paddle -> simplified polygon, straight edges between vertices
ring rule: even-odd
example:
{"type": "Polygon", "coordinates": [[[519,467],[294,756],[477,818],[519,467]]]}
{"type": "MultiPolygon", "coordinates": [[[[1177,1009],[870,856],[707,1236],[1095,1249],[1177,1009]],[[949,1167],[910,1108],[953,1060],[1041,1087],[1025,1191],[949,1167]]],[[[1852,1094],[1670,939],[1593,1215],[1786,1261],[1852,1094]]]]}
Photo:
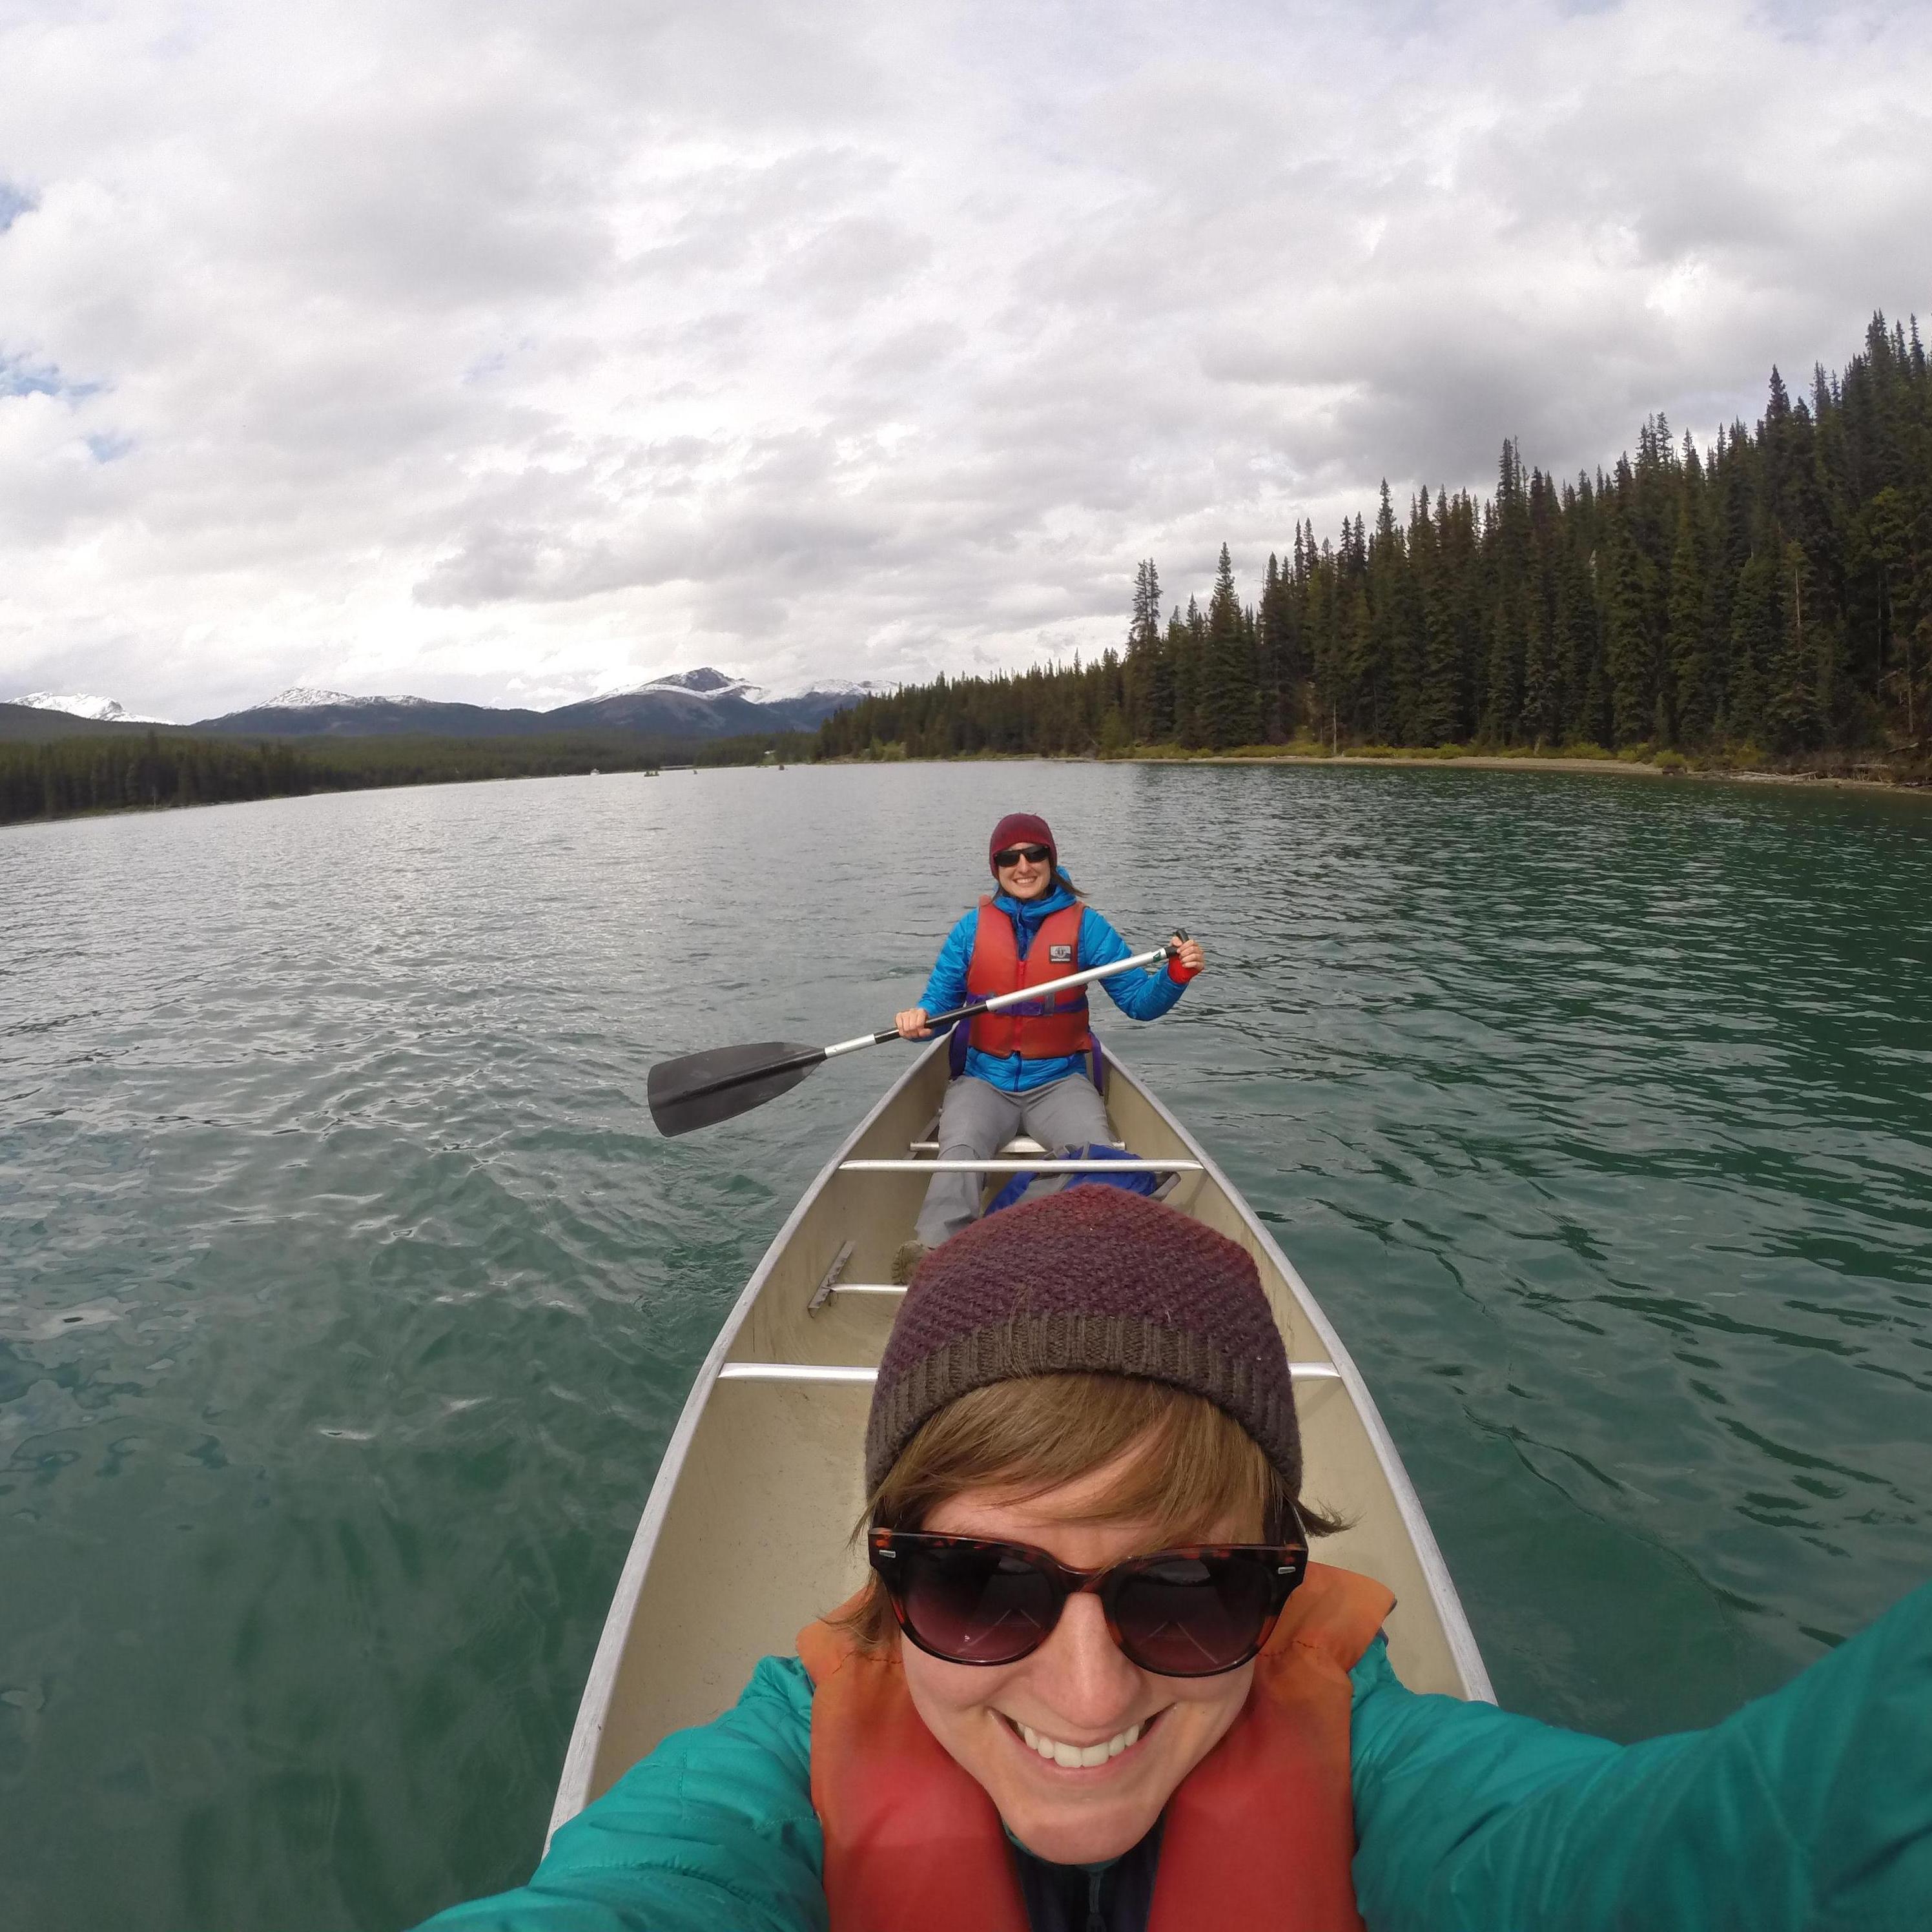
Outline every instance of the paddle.
{"type": "MultiPolygon", "coordinates": [[[[680,1135],[746,1113],[790,1090],[828,1059],[902,1038],[896,1028],[888,1028],[821,1048],[779,1041],[711,1049],[656,1064],[648,1076],[647,1100],[654,1124],[666,1138],[680,1135]]],[[[993,1010],[1174,958],[1179,947],[1172,944],[1121,960],[928,1017],[928,1026],[936,1032],[981,1011],[993,1010]]]]}

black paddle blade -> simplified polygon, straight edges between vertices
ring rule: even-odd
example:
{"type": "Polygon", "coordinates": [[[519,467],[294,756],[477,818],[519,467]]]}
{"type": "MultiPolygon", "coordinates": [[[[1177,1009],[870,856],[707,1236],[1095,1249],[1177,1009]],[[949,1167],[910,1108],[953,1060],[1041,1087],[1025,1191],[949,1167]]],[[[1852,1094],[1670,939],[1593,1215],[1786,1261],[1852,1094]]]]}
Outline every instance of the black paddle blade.
{"type": "Polygon", "coordinates": [[[669,1138],[723,1121],[761,1106],[800,1083],[826,1058],[824,1048],[776,1042],[712,1049],[656,1064],[648,1076],[647,1099],[652,1119],[660,1133],[669,1138]]]}

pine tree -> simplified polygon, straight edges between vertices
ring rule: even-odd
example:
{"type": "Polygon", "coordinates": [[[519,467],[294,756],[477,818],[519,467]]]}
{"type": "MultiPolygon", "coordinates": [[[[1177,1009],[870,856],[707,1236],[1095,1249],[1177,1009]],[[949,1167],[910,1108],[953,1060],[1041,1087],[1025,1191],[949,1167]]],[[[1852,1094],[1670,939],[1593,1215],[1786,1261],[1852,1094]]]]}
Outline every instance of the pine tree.
{"type": "Polygon", "coordinates": [[[1694,448],[1687,436],[1684,493],[1671,567],[1666,652],[1676,727],[1671,741],[1699,747],[1708,742],[1717,726],[1720,703],[1717,663],[1710,642],[1711,611],[1702,523],[1702,477],[1694,448]]]}
{"type": "Polygon", "coordinates": [[[1528,555],[1528,517],[1520,455],[1514,442],[1506,440],[1502,447],[1497,494],[1490,521],[1489,548],[1492,560],[1492,592],[1488,614],[1489,644],[1484,683],[1483,736],[1492,742],[1506,745],[1515,738],[1522,706],[1528,627],[1526,603],[1528,555]]]}
{"type": "MultiPolygon", "coordinates": [[[[1294,655],[1294,595],[1292,579],[1281,569],[1275,554],[1270,553],[1258,616],[1257,666],[1262,740],[1269,743],[1282,744],[1290,736],[1296,719],[1292,663],[1294,655]]],[[[1300,535],[1298,525],[1295,536],[1298,548],[1300,535]]]]}
{"type": "Polygon", "coordinates": [[[1410,539],[1417,518],[1417,505],[1412,498],[1408,527],[1393,532],[1390,549],[1394,563],[1386,585],[1392,702],[1390,735],[1394,742],[1407,745],[1418,742],[1426,656],[1427,626],[1422,584],[1410,539]]]}
{"type": "Polygon", "coordinates": [[[1174,741],[1186,748],[1198,748],[1204,743],[1198,709],[1204,621],[1196,598],[1190,598],[1184,618],[1177,608],[1169,624],[1167,653],[1173,671],[1174,741]]]}
{"type": "Polygon", "coordinates": [[[1761,740],[1766,733],[1764,692],[1783,646],[1784,623],[1777,561],[1768,554],[1753,555],[1742,570],[1732,604],[1730,648],[1731,669],[1724,724],[1726,737],[1748,743],[1761,740]]]}
{"type": "Polygon", "coordinates": [[[1424,631],[1420,676],[1415,707],[1415,730],[1420,742],[1430,746],[1460,742],[1468,732],[1468,679],[1465,664],[1463,608],[1471,560],[1466,519],[1453,516],[1446,492],[1438,492],[1436,518],[1431,522],[1425,493],[1412,537],[1420,582],[1424,631]]]}
{"type": "Polygon", "coordinates": [[[1553,610],[1550,601],[1538,593],[1528,600],[1524,652],[1520,715],[1522,734],[1535,750],[1561,742],[1561,684],[1553,610]]]}
{"type": "Polygon", "coordinates": [[[1340,656],[1338,568],[1334,547],[1325,539],[1317,550],[1311,542],[1305,550],[1308,571],[1306,629],[1308,646],[1310,722],[1313,736],[1320,740],[1330,738],[1338,728],[1340,688],[1340,656]]]}
{"type": "Polygon", "coordinates": [[[1216,580],[1206,620],[1198,699],[1198,729],[1202,742],[1214,749],[1224,749],[1256,742],[1260,734],[1252,645],[1234,585],[1229,549],[1224,543],[1220,550],[1216,580]]]}
{"type": "Polygon", "coordinates": [[[1372,742],[1385,742],[1399,736],[1402,709],[1397,671],[1402,654],[1399,634],[1402,622],[1402,584],[1408,568],[1403,539],[1395,519],[1387,480],[1381,486],[1377,521],[1372,536],[1364,539],[1361,569],[1370,619],[1357,644],[1349,671],[1356,726],[1372,742]]]}
{"type": "Polygon", "coordinates": [[[1916,740],[1918,709],[1916,686],[1913,520],[1906,493],[1890,484],[1875,494],[1850,523],[1846,548],[1848,620],[1853,632],[1868,639],[1861,668],[1883,705],[1887,698],[1902,699],[1903,726],[1908,740],[1916,740]]]}
{"type": "Polygon", "coordinates": [[[1156,564],[1150,558],[1138,565],[1123,670],[1124,724],[1133,742],[1168,742],[1174,735],[1172,670],[1166,662],[1161,623],[1161,590],[1156,564]]]}
{"type": "Polygon", "coordinates": [[[1766,667],[1761,713],[1765,736],[1774,750],[1786,752],[1810,748],[1820,740],[1821,721],[1817,684],[1817,617],[1814,597],[1811,640],[1807,641],[1804,609],[1808,574],[1803,549],[1796,542],[1786,542],[1776,556],[1779,607],[1775,628],[1776,641],[1766,667]]]}
{"type": "Polygon", "coordinates": [[[1654,728],[1658,686],[1658,640],[1653,626],[1658,573],[1638,546],[1631,514],[1634,482],[1628,464],[1620,463],[1600,562],[1604,623],[1604,668],[1609,687],[1612,743],[1626,745],[1642,742],[1654,728]]]}

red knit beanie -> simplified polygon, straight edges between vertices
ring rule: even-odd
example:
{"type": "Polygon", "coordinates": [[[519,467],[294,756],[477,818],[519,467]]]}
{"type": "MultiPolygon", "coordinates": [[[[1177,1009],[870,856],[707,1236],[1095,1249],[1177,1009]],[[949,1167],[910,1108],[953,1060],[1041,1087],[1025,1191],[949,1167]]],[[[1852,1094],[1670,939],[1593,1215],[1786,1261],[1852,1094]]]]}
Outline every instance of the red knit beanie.
{"type": "Polygon", "coordinates": [[[1022,844],[1038,844],[1047,847],[1055,869],[1058,865],[1057,847],[1052,831],[1044,819],[1032,814],[1012,813],[1003,817],[994,829],[988,848],[989,864],[997,876],[998,867],[992,863],[994,854],[1010,847],[1022,844]]]}
{"type": "Polygon", "coordinates": [[[1239,1245],[1171,1208],[1114,1187],[1080,1186],[984,1218],[934,1250],[919,1267],[898,1315],[878,1372],[866,1439],[866,1484],[874,1490],[920,1426],[967,1390],[1021,1376],[1048,1372],[1107,1372],[1160,1381],[1203,1396],[1232,1416],[1256,1442],[1294,1495],[1300,1490],[1301,1454],[1287,1353],[1251,1256],[1239,1245]]]}

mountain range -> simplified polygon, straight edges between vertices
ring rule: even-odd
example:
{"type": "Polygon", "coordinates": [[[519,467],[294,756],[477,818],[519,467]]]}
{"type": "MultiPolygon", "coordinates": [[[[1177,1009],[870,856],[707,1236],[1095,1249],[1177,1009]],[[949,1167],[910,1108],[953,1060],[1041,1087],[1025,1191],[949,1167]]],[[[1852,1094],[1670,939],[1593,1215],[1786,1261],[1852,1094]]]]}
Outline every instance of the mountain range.
{"type": "MultiPolygon", "coordinates": [[[[291,737],[415,735],[470,738],[612,729],[676,740],[722,737],[782,729],[810,730],[838,710],[891,687],[873,682],[822,680],[804,692],[782,697],[707,665],[568,705],[542,711],[440,701],[410,696],[362,696],[305,686],[291,687],[256,706],[200,720],[184,728],[208,734],[291,737]]],[[[168,722],[139,718],[108,698],[42,692],[0,705],[0,739],[74,736],[75,730],[146,728],[168,722]]]]}
{"type": "Polygon", "coordinates": [[[95,722],[157,724],[172,722],[145,714],[130,712],[116,700],[90,694],[58,694],[44,692],[28,694],[10,702],[15,705],[95,722]]]}

